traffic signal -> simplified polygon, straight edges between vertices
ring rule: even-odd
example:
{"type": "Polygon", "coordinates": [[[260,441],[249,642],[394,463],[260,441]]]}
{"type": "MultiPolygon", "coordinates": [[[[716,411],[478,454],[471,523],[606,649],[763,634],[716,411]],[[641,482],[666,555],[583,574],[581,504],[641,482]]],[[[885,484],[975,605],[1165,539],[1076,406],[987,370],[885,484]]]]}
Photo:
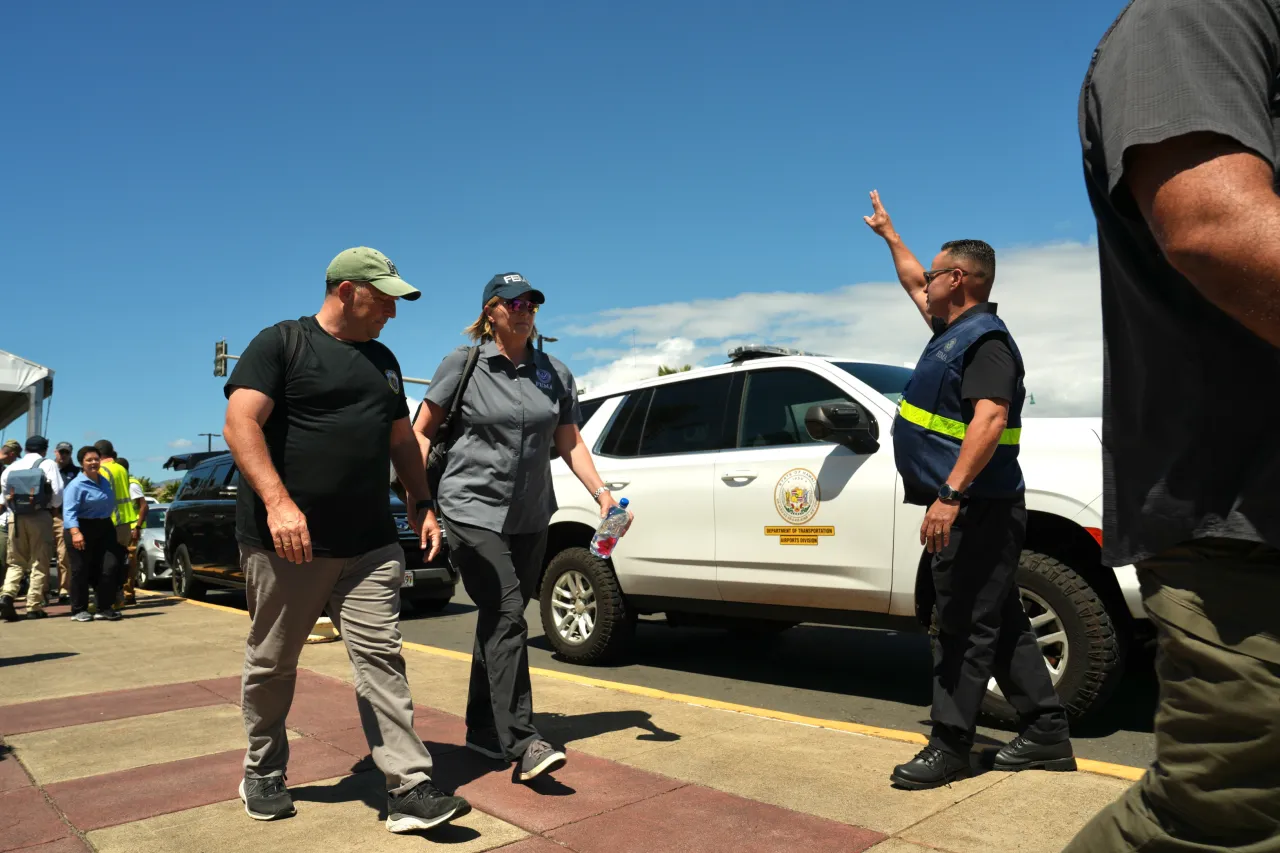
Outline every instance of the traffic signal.
{"type": "Polygon", "coordinates": [[[216,341],[215,348],[214,377],[225,377],[227,374],[227,356],[228,350],[226,340],[216,341]]]}

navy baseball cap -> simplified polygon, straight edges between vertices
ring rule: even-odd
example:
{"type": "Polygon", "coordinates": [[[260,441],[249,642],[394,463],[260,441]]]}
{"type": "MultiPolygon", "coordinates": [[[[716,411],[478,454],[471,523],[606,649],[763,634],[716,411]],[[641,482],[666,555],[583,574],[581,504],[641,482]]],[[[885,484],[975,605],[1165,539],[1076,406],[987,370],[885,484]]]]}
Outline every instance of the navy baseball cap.
{"type": "Polygon", "coordinates": [[[507,299],[518,297],[526,292],[530,294],[530,299],[537,304],[543,304],[545,300],[544,294],[540,291],[533,288],[531,284],[519,273],[512,272],[496,275],[489,281],[484,290],[482,305],[487,305],[495,296],[507,299]]]}

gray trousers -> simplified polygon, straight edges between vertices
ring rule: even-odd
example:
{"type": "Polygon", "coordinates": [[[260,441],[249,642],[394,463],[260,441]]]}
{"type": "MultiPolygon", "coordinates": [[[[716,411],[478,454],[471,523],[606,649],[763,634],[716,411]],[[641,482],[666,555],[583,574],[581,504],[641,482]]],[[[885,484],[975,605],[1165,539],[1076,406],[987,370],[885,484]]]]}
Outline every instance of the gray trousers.
{"type": "Polygon", "coordinates": [[[532,534],[501,534],[493,531],[446,521],[451,563],[458,570],[466,590],[478,609],[466,718],[468,732],[494,731],[508,760],[519,760],[528,746],[541,737],[534,725],[527,642],[528,632],[524,611],[538,587],[547,540],[547,530],[532,534]]]}
{"type": "Polygon", "coordinates": [[[285,722],[294,694],[298,661],[306,640],[325,608],[341,635],[352,661],[360,720],[375,763],[385,776],[389,793],[402,794],[430,778],[433,761],[413,727],[413,703],[406,675],[399,627],[400,590],[404,571],[403,551],[397,543],[351,558],[316,558],[300,565],[284,560],[271,551],[241,546],[241,565],[245,574],[251,627],[246,644],[242,688],[243,715],[249,744],[244,764],[246,778],[258,778],[284,774],[290,754],[285,722]]]}

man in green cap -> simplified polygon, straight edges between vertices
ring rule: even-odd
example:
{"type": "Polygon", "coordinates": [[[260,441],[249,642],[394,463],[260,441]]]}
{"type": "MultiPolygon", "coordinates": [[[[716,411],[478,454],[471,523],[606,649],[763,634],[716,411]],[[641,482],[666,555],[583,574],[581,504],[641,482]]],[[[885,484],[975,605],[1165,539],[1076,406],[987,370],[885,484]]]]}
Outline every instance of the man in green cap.
{"type": "MultiPolygon", "coordinates": [[[[419,448],[411,428],[400,367],[391,350],[376,341],[400,299],[416,300],[421,294],[401,278],[394,264],[383,253],[362,246],[341,252],[327,268],[325,299],[318,314],[266,328],[247,346],[224,389],[229,401],[223,434],[240,471],[236,525],[251,621],[242,680],[242,707],[249,744],[239,793],[251,818],[267,821],[296,813],[284,780],[289,754],[286,717],[293,698],[297,665],[304,643],[326,607],[352,658],[361,719],[373,760],[385,775],[388,794],[386,827],[394,833],[428,829],[469,813],[469,803],[434,786],[431,757],[413,726],[413,708],[398,625],[404,556],[392,516],[386,471],[391,464],[412,495],[429,494],[419,448]]],[[[440,531],[431,507],[413,507],[409,515],[431,560],[440,548],[440,531]]]]}

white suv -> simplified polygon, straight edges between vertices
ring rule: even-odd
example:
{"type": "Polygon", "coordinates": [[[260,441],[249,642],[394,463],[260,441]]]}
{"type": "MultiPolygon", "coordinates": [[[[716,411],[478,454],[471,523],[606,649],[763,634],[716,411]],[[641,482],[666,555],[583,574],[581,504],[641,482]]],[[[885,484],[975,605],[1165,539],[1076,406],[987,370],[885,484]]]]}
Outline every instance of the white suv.
{"type": "MultiPolygon", "coordinates": [[[[736,349],[727,364],[583,395],[583,434],[602,477],[617,497],[628,497],[637,519],[608,561],[593,557],[587,549],[599,511],[561,460],[552,463],[559,509],[553,518],[540,597],[544,632],[564,659],[583,664],[612,660],[630,642],[638,614],[664,613],[671,624],[710,624],[750,633],[771,633],[805,622],[922,630],[934,614],[928,559],[918,540],[924,508],[905,504],[888,432],[910,368],[808,355],[768,346],[736,349]]],[[[1077,719],[1100,706],[1121,676],[1130,640],[1148,628],[1133,567],[1110,569],[1100,563],[1102,473],[1098,419],[1023,419],[1020,458],[1027,486],[1028,531],[1018,575],[1021,595],[1059,694],[1077,719]]],[[[993,681],[984,708],[1001,719],[1015,716],[993,681]]]]}

